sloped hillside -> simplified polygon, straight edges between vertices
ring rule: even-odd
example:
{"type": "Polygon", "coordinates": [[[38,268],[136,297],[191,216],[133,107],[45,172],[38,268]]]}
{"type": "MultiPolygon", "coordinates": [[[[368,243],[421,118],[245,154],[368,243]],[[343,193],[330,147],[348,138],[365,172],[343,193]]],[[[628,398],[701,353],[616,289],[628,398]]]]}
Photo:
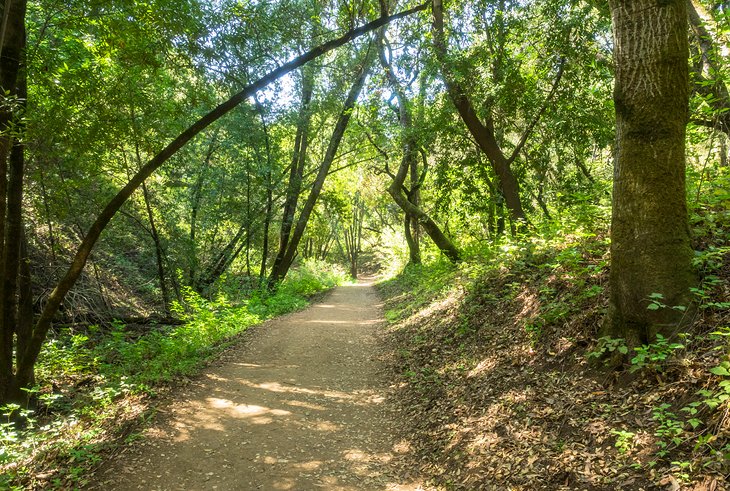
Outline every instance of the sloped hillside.
{"type": "MultiPolygon", "coordinates": [[[[406,269],[400,276],[380,284],[390,322],[385,338],[393,350],[392,367],[398,382],[392,398],[407,424],[402,436],[411,442],[412,461],[406,464],[429,476],[442,489],[698,489],[726,489],[725,477],[730,470],[730,424],[727,417],[730,386],[727,357],[730,256],[728,250],[706,244],[702,253],[704,281],[697,294],[700,304],[693,335],[670,340],[659,338],[653,344],[630,350],[621,341],[607,338],[595,342],[607,303],[607,239],[573,236],[546,242],[498,248],[492,256],[476,257],[455,269],[443,263],[406,269]],[[606,354],[625,353],[625,364],[615,369],[605,366],[606,354]]],[[[668,308],[657,298],[647,300],[647,308],[668,308]]]]}

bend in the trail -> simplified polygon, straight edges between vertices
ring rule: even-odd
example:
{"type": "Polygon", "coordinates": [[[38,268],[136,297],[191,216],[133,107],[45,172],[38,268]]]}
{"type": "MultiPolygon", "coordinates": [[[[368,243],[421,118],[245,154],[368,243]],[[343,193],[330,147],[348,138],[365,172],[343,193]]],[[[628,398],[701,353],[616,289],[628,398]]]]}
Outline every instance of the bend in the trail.
{"type": "Polygon", "coordinates": [[[377,295],[369,282],[339,287],[309,309],[268,322],[250,332],[242,346],[231,352],[221,366],[211,369],[167,408],[168,414],[155,426],[147,430],[144,441],[126,449],[115,462],[100,473],[93,488],[123,490],[152,489],[175,490],[406,490],[418,489],[417,483],[401,482],[393,469],[398,450],[389,430],[392,424],[382,406],[387,385],[381,371],[376,330],[382,321],[377,295]]]}

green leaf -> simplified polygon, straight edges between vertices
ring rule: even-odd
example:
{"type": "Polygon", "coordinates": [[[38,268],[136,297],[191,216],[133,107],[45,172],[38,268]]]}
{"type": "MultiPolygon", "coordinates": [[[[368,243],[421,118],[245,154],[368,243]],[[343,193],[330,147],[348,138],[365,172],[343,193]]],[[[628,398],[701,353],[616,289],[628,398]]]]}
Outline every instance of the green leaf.
{"type": "Polygon", "coordinates": [[[718,366],[711,369],[710,368],[710,372],[716,375],[723,376],[730,376],[730,372],[726,367],[722,366],[718,366]]]}
{"type": "Polygon", "coordinates": [[[660,305],[656,303],[650,303],[647,307],[648,311],[649,310],[655,311],[660,309],[660,305]]]}

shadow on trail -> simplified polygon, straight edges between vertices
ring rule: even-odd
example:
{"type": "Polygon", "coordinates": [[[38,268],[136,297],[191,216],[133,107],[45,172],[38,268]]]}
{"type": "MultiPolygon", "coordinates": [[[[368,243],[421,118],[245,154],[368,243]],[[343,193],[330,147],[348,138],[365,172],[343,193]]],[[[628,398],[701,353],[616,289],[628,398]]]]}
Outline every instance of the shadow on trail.
{"type": "Polygon", "coordinates": [[[392,470],[401,448],[392,439],[392,424],[384,408],[385,385],[375,331],[382,320],[374,291],[366,285],[339,287],[313,308],[271,322],[254,331],[245,346],[229,356],[229,361],[200,378],[181,400],[171,405],[161,424],[147,432],[145,440],[129,451],[130,455],[101,473],[99,488],[124,490],[139,489],[294,490],[324,489],[331,490],[417,490],[416,484],[401,483],[392,470]]]}

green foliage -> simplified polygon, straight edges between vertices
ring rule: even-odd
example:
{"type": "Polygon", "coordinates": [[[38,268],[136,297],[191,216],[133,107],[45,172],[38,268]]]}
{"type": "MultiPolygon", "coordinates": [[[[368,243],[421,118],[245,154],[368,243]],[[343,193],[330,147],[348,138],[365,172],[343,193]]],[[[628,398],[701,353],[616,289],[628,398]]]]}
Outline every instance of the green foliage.
{"type": "Polygon", "coordinates": [[[634,439],[636,435],[634,432],[627,431],[623,430],[611,430],[611,433],[616,436],[615,447],[622,453],[626,453],[632,449],[634,443],[634,439]]]}
{"type": "Polygon", "coordinates": [[[600,338],[599,338],[595,349],[591,350],[587,354],[588,359],[603,359],[615,352],[624,355],[628,354],[629,349],[626,345],[624,338],[613,338],[609,336],[605,336],[600,338]]]}
{"type": "MultiPolygon", "coordinates": [[[[206,299],[188,287],[183,288],[182,302],[174,304],[173,311],[184,323],[178,326],[154,326],[141,333],[115,321],[108,330],[93,326],[86,333],[61,335],[45,345],[38,366],[38,386],[33,391],[45,413],[52,414],[54,418],[38,427],[35,423],[38,416],[16,404],[0,408],[5,419],[0,425],[0,464],[27,458],[33,449],[51,447],[65,457],[67,466],[62,482],[82,482],[88,470],[100,460],[99,452],[103,443],[99,438],[101,425],[114,416],[116,400],[133,395],[154,395],[156,386],[181,376],[194,374],[208,359],[249,327],[272,317],[306,307],[308,296],[342,283],[346,275],[341,269],[309,260],[272,295],[264,291],[242,292],[230,296],[220,293],[213,299],[206,299]],[[52,388],[57,384],[67,390],[58,393],[52,388]],[[89,384],[88,389],[67,389],[89,384]],[[22,419],[23,427],[17,424],[22,419]]],[[[9,486],[20,474],[12,473],[0,479],[0,486],[9,486]]]]}
{"type": "Polygon", "coordinates": [[[662,371],[665,361],[678,350],[686,348],[683,344],[671,342],[661,334],[657,334],[655,342],[634,348],[636,355],[631,360],[631,364],[630,371],[637,371],[646,368],[658,371],[662,371]]]}
{"type": "Polygon", "coordinates": [[[394,291],[403,292],[400,300],[394,308],[386,311],[386,318],[390,323],[409,316],[416,310],[447,294],[456,286],[455,280],[457,271],[453,265],[444,258],[426,265],[420,265],[408,264],[399,275],[385,280],[379,283],[379,288],[387,295],[394,291]]]}
{"type": "Polygon", "coordinates": [[[654,436],[658,437],[657,445],[658,447],[657,456],[662,458],[667,456],[671,445],[678,446],[682,441],[682,437],[684,433],[684,426],[682,422],[678,420],[677,415],[669,410],[672,405],[665,403],[654,408],[652,418],[657,425],[654,436]]]}

